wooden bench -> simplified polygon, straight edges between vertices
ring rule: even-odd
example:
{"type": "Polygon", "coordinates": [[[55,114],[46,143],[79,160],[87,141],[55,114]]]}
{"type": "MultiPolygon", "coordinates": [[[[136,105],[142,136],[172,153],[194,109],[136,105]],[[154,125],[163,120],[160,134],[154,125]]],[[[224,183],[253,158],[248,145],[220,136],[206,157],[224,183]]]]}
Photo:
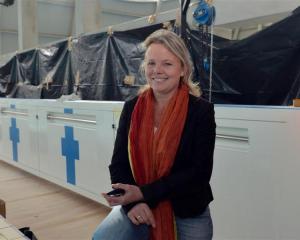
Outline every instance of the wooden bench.
{"type": "Polygon", "coordinates": [[[25,236],[14,226],[7,222],[5,218],[0,215],[0,240],[30,240],[25,236]]]}
{"type": "Polygon", "coordinates": [[[5,218],[6,217],[6,213],[5,202],[4,200],[0,199],[0,215],[1,215],[5,218]]]}

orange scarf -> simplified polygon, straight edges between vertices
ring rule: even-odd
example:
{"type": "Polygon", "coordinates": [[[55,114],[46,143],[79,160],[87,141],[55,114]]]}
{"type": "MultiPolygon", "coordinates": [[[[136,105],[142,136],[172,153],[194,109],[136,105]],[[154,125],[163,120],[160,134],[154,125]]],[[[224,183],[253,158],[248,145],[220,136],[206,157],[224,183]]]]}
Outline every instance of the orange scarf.
{"type": "MultiPolygon", "coordinates": [[[[128,145],[131,168],[135,179],[138,185],[142,185],[150,183],[164,176],[168,175],[172,167],[181,137],[186,118],[188,105],[188,86],[182,83],[178,90],[170,100],[161,119],[159,127],[154,134],[154,105],[155,101],[152,89],[146,91],[140,95],[132,113],[128,145]]],[[[156,228],[152,228],[151,235],[151,240],[176,240],[176,235],[173,210],[170,201],[164,200],[158,204],[158,205],[153,211],[156,223],[156,228]]]]}

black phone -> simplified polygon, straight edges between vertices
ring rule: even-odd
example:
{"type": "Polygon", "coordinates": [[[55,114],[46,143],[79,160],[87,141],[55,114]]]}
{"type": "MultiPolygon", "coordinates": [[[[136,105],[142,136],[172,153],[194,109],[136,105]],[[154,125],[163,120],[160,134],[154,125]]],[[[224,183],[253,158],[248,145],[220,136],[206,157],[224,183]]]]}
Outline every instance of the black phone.
{"type": "Polygon", "coordinates": [[[112,196],[117,197],[121,196],[125,194],[125,190],[121,189],[115,189],[107,193],[108,196],[112,196]]]}

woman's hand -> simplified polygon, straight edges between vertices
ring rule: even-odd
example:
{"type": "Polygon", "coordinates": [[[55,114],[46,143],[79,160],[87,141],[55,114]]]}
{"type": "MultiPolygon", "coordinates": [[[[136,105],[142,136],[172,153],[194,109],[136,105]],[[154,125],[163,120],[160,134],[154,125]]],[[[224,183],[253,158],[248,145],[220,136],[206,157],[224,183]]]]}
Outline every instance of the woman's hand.
{"type": "Polygon", "coordinates": [[[127,215],[132,222],[133,223],[136,225],[143,224],[151,225],[154,229],[156,226],[156,225],[153,213],[152,212],[148,205],[145,203],[140,203],[136,205],[128,212],[128,214],[127,215]]]}
{"type": "Polygon", "coordinates": [[[121,196],[115,197],[117,196],[110,196],[105,193],[102,193],[102,195],[106,200],[110,206],[122,205],[126,205],[130,203],[143,200],[143,195],[139,187],[134,185],[124,184],[120,183],[116,183],[118,184],[112,184],[112,188],[115,189],[123,189],[125,192],[125,194],[121,196]]]}

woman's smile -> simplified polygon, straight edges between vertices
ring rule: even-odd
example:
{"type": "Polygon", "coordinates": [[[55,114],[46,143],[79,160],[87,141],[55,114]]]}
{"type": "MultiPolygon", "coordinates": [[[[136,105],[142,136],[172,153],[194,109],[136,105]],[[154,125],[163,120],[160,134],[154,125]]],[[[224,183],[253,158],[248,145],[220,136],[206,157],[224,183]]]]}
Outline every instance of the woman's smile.
{"type": "Polygon", "coordinates": [[[163,78],[161,77],[154,77],[153,76],[152,81],[158,82],[162,82],[168,80],[168,77],[163,78]]]}

